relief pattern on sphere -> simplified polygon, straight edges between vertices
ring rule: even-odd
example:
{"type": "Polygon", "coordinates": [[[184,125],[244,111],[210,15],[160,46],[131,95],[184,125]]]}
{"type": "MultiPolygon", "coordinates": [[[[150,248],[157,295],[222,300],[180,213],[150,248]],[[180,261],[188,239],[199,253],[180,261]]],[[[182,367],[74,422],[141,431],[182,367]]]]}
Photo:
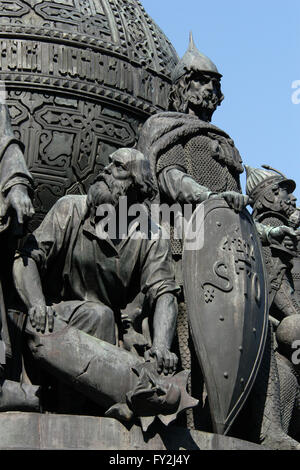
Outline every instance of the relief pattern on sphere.
{"type": "Polygon", "coordinates": [[[9,109],[15,134],[25,144],[25,159],[37,185],[35,200],[36,213],[33,226],[39,222],[59,197],[72,193],[85,193],[99,170],[106,164],[109,153],[120,147],[130,147],[135,145],[139,128],[150,114],[167,109],[170,86],[170,73],[177,61],[177,55],[171,44],[147,14],[139,2],[130,0],[70,0],[46,2],[38,0],[8,0],[1,3],[0,60],[0,80],[4,81],[7,89],[9,109]]]}

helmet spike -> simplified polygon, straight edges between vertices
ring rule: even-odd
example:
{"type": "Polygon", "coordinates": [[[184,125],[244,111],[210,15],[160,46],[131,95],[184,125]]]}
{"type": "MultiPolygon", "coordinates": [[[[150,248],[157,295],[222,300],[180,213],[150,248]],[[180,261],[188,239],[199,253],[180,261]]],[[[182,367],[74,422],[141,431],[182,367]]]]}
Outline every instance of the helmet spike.
{"type": "Polygon", "coordinates": [[[281,172],[275,169],[268,165],[264,165],[266,164],[262,165],[262,168],[266,168],[264,169],[269,170],[276,172],[277,173],[284,178],[287,179],[287,177],[281,172]]]}
{"type": "Polygon", "coordinates": [[[188,72],[190,71],[206,73],[210,73],[215,75],[220,78],[222,77],[217,68],[215,64],[207,57],[198,50],[195,44],[193,37],[192,30],[189,36],[189,44],[188,49],[182,58],[173,70],[172,75],[172,80],[173,84],[188,72]]]}
{"type": "Polygon", "coordinates": [[[193,35],[192,31],[190,31],[189,38],[189,46],[188,50],[191,52],[195,50],[196,48],[193,37],[193,35]]]}

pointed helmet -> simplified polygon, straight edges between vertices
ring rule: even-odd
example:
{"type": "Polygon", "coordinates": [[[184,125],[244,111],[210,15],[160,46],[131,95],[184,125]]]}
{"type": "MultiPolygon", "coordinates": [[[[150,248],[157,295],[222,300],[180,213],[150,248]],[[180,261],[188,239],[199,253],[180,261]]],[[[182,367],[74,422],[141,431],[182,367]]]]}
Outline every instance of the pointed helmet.
{"type": "Polygon", "coordinates": [[[223,76],[219,73],[215,64],[207,57],[199,51],[195,45],[191,31],[190,36],[189,46],[187,51],[183,57],[178,63],[174,69],[171,77],[173,83],[177,82],[186,72],[191,71],[207,73],[212,73],[220,78],[223,76]]]}
{"type": "Polygon", "coordinates": [[[283,185],[287,187],[289,192],[291,193],[295,190],[296,186],[294,181],[286,178],[281,172],[277,171],[266,165],[262,166],[267,169],[261,169],[253,168],[249,166],[245,165],[246,173],[247,177],[246,184],[246,194],[255,200],[264,192],[270,188],[274,184],[283,185]]]}

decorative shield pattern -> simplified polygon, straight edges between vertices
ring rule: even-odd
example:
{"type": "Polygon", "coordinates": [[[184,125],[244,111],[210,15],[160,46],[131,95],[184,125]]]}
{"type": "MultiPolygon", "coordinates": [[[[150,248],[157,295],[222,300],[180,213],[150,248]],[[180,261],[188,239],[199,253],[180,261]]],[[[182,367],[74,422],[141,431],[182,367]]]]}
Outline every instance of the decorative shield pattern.
{"type": "Polygon", "coordinates": [[[242,407],[253,385],[261,360],[265,345],[268,316],[268,292],[266,284],[266,276],[260,241],[257,234],[253,220],[246,209],[240,214],[229,208],[225,201],[221,199],[207,201],[198,207],[189,223],[194,225],[199,236],[204,236],[203,246],[192,250],[191,245],[185,241],[183,255],[183,266],[184,288],[190,326],[196,351],[205,379],[214,429],[218,434],[226,434],[242,407]]]}

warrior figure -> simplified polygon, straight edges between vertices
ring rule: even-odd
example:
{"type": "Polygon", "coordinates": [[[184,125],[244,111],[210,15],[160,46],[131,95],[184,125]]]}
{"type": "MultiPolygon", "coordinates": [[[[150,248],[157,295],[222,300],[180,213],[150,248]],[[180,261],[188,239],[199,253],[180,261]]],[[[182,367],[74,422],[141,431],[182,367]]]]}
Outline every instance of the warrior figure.
{"type": "MultiPolygon", "coordinates": [[[[240,213],[248,203],[249,197],[241,193],[240,175],[243,171],[242,159],[230,136],[210,122],[214,112],[224,99],[220,85],[221,75],[213,62],[198,51],[191,36],[188,51],[174,69],[172,77],[173,85],[170,96],[170,111],[154,115],[147,120],[141,131],[138,148],[148,156],[154,178],[160,197],[160,202],[171,204],[175,203],[196,205],[210,199],[224,199],[230,207],[240,213]]],[[[256,384],[269,376],[269,384],[258,392],[261,401],[266,399],[266,406],[260,429],[259,441],[274,447],[285,445],[293,447],[297,443],[289,439],[282,431],[280,412],[278,408],[279,401],[274,403],[274,395],[279,396],[279,391],[275,392],[277,386],[276,377],[268,372],[267,374],[259,373],[256,384]],[[271,407],[267,397],[273,402],[271,407]],[[278,444],[279,439],[284,444],[278,444]]],[[[188,337],[184,302],[181,302],[179,312],[178,340],[181,360],[185,368],[190,368],[191,362],[189,355],[191,348],[188,337]]],[[[282,227],[264,229],[263,225],[257,224],[262,239],[267,243],[280,242],[286,237],[295,237],[293,229],[282,227]]],[[[182,246],[180,240],[171,240],[173,258],[175,262],[178,283],[182,284],[182,246]]],[[[266,368],[270,367],[271,357],[266,368]]]]}
{"type": "MultiPolygon", "coordinates": [[[[275,343],[276,347],[276,357],[278,365],[282,410],[284,427],[288,433],[299,439],[300,424],[299,403],[299,366],[292,363],[293,344],[300,336],[300,304],[295,292],[293,273],[294,262],[298,260],[297,246],[293,243],[285,245],[274,243],[270,245],[263,244],[263,251],[269,280],[270,315],[276,335],[275,343]]],[[[284,225],[296,230],[300,227],[300,209],[296,207],[296,198],[293,193],[296,187],[296,183],[278,171],[264,164],[262,169],[252,168],[246,165],[247,178],[246,191],[250,198],[255,220],[269,227],[278,227],[284,225]]]]}
{"type": "MultiPolygon", "coordinates": [[[[296,207],[296,199],[293,193],[296,187],[296,183],[275,170],[257,169],[252,168],[246,165],[247,178],[246,191],[251,199],[251,205],[253,209],[252,215],[255,220],[263,224],[264,226],[273,227],[285,226],[294,229],[298,229],[300,225],[300,209],[296,207]]],[[[293,289],[291,273],[292,261],[296,254],[295,240],[291,243],[287,239],[284,247],[277,244],[264,246],[265,262],[268,270],[272,300],[270,313],[280,322],[284,317],[300,313],[299,306],[297,299],[293,294],[293,289]]],[[[264,168],[270,168],[265,165],[264,168]]]]}

